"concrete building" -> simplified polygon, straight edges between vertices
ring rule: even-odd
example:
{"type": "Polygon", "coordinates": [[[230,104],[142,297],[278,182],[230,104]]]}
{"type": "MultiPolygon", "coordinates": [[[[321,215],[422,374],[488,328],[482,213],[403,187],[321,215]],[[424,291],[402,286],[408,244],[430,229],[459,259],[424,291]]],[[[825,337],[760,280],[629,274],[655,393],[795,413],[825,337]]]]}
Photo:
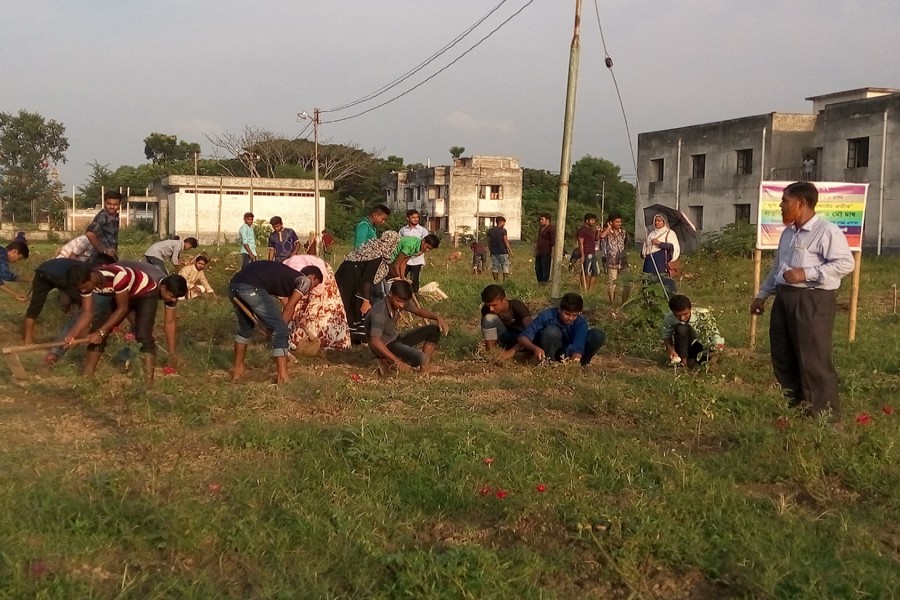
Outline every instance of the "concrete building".
{"type": "Polygon", "coordinates": [[[522,171],[517,158],[494,156],[474,156],[456,160],[453,166],[439,166],[395,172],[389,175],[383,185],[387,205],[393,210],[404,212],[411,209],[417,209],[422,216],[422,224],[431,231],[464,234],[489,228],[497,216],[505,216],[508,235],[511,240],[520,240],[522,221],[522,171]]]}
{"type": "MultiPolygon", "coordinates": [[[[152,182],[151,193],[159,202],[158,232],[162,238],[177,234],[183,237],[196,236],[201,243],[235,240],[245,212],[253,212],[257,220],[268,220],[274,216],[281,216],[286,227],[294,229],[303,240],[309,231],[316,231],[314,179],[290,179],[171,175],[152,182]]],[[[325,200],[320,194],[319,213],[319,230],[325,228],[325,200]]],[[[333,180],[319,180],[320,191],[333,189],[333,180]]]]}
{"type": "MultiPolygon", "coordinates": [[[[896,136],[900,114],[900,91],[888,88],[864,88],[806,98],[814,104],[810,114],[770,113],[705,124],[638,134],[638,157],[639,201],[636,207],[636,223],[643,223],[642,206],[658,203],[679,208],[692,219],[700,231],[715,231],[732,222],[757,222],[758,186],[761,180],[793,181],[798,180],[862,182],[870,184],[867,205],[863,245],[869,248],[879,247],[879,230],[882,230],[881,246],[900,250],[900,230],[882,227],[878,213],[883,213],[883,224],[900,221],[900,141],[896,136]]],[[[635,238],[644,239],[645,231],[639,225],[635,238]]]]}

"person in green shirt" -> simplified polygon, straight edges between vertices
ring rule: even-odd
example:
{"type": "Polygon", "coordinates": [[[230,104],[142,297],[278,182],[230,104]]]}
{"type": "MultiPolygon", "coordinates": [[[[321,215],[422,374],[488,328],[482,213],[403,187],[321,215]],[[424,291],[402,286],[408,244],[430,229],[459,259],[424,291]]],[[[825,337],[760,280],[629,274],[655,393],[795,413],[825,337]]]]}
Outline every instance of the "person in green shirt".
{"type": "Polygon", "coordinates": [[[403,277],[406,269],[407,261],[411,258],[426,253],[440,246],[440,240],[435,234],[430,234],[422,238],[407,236],[401,237],[394,251],[391,267],[392,276],[403,277]]]}
{"type": "Polygon", "coordinates": [[[373,207],[368,216],[362,219],[357,225],[355,229],[354,240],[354,251],[368,241],[378,237],[376,228],[384,225],[390,214],[390,209],[382,203],[373,207]]]}

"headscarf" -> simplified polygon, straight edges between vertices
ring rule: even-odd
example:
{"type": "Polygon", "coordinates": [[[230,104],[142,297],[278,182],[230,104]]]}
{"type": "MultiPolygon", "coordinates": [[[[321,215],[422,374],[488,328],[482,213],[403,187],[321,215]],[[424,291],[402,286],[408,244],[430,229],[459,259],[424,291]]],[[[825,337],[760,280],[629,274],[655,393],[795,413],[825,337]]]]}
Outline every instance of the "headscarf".
{"type": "Polygon", "coordinates": [[[373,260],[378,258],[382,259],[374,278],[373,283],[378,283],[382,281],[388,272],[388,264],[393,260],[393,256],[401,237],[397,231],[392,230],[388,230],[384,232],[380,238],[370,240],[366,242],[358,248],[347,255],[344,260],[352,262],[363,262],[373,260]]]}
{"type": "Polygon", "coordinates": [[[653,224],[657,217],[661,218],[664,224],[662,228],[653,228],[648,234],[647,238],[644,242],[641,255],[645,257],[662,249],[658,246],[652,244],[652,240],[658,240],[662,243],[668,243],[673,245],[673,249],[671,255],[668,259],[670,261],[677,260],[680,255],[680,245],[675,232],[670,229],[668,225],[668,218],[663,213],[656,213],[653,218],[653,224]]]}

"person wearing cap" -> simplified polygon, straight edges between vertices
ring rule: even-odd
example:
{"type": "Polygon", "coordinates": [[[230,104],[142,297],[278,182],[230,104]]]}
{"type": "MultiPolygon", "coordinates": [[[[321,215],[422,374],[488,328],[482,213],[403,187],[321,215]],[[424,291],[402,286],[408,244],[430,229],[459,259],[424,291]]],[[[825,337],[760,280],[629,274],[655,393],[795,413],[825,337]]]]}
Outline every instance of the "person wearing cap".
{"type": "Polygon", "coordinates": [[[275,383],[284,383],[288,380],[287,361],[290,334],[288,324],[292,320],[297,303],[324,280],[320,268],[313,266],[306,266],[299,272],[281,263],[273,261],[253,261],[233,276],[229,284],[229,297],[234,304],[238,327],[235,335],[233,377],[234,381],[240,379],[245,372],[244,360],[256,319],[272,332],[272,353],[276,368],[275,383]],[[284,306],[278,301],[279,297],[288,298],[284,306]]]}

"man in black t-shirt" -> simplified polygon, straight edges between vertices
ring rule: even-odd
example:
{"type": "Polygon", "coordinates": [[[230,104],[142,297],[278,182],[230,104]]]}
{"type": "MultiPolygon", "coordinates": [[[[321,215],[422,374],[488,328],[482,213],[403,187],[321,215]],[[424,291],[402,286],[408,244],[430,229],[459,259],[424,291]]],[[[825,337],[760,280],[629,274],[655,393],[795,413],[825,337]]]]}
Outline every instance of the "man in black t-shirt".
{"type": "Polygon", "coordinates": [[[287,382],[287,356],[289,352],[289,332],[287,324],[292,318],[298,301],[323,281],[323,274],[317,266],[307,266],[298,272],[281,263],[272,261],[255,261],[249,263],[231,279],[229,286],[229,297],[235,305],[238,327],[235,337],[233,379],[238,380],[245,372],[244,360],[255,323],[251,314],[272,332],[272,353],[276,366],[276,383],[287,382]],[[288,299],[283,307],[276,297],[284,297],[288,299]]]}
{"type": "Polygon", "coordinates": [[[503,350],[497,357],[497,361],[511,358],[520,347],[517,340],[522,331],[532,323],[530,311],[526,305],[519,300],[507,298],[504,290],[500,285],[492,284],[483,289],[481,296],[483,302],[482,311],[481,325],[485,348],[490,351],[499,345],[503,350]]]}
{"type": "Polygon", "coordinates": [[[488,249],[491,255],[492,266],[491,270],[494,281],[499,281],[502,273],[502,280],[505,281],[510,273],[510,263],[509,258],[512,253],[509,243],[507,232],[505,228],[506,219],[503,216],[497,217],[495,226],[488,230],[487,234],[488,242],[488,249]]]}

